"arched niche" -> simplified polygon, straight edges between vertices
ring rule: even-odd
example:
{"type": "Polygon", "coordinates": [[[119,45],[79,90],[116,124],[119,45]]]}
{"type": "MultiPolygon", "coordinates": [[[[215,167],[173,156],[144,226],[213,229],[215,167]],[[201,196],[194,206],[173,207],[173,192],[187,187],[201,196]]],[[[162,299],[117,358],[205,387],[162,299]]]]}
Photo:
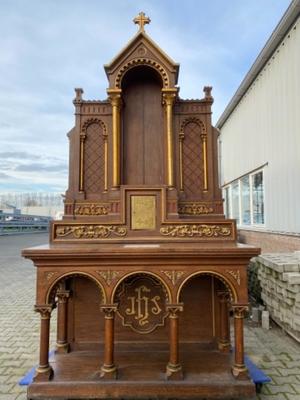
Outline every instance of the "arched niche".
{"type": "Polygon", "coordinates": [[[155,69],[147,65],[140,65],[127,71],[122,80],[122,96],[123,102],[122,117],[123,139],[123,183],[133,185],[148,184],[164,184],[164,122],[161,90],[163,86],[162,77],[155,69]]]}
{"type": "Polygon", "coordinates": [[[181,342],[186,342],[203,343],[215,345],[220,334],[220,305],[218,295],[221,292],[228,292],[231,302],[236,301],[236,293],[231,284],[217,274],[206,272],[200,272],[191,275],[184,280],[179,288],[177,297],[179,302],[184,304],[184,312],[180,315],[179,324],[179,329],[182,333],[181,338],[181,342]]]}

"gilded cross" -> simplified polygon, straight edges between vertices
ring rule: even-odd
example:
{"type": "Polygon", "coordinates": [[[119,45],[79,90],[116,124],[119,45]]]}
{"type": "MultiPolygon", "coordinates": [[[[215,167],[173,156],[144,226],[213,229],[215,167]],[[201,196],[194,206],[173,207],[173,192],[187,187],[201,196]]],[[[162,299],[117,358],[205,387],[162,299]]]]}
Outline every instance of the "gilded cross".
{"type": "Polygon", "coordinates": [[[137,17],[136,16],[133,20],[134,23],[139,25],[139,31],[144,31],[144,25],[149,24],[151,21],[149,17],[146,17],[145,13],[144,12],[140,12],[137,17]]]}

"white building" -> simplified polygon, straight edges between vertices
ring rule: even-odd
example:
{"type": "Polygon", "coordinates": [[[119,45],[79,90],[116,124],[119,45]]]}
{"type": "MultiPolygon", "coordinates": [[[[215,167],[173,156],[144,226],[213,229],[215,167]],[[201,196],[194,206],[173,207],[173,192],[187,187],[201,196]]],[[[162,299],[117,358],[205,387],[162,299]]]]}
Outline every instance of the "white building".
{"type": "Polygon", "coordinates": [[[218,121],[216,125],[220,132],[221,182],[224,192],[226,216],[237,219],[240,236],[240,241],[261,246],[263,252],[271,252],[300,250],[300,0],[293,0],[290,5],[218,121]]]}

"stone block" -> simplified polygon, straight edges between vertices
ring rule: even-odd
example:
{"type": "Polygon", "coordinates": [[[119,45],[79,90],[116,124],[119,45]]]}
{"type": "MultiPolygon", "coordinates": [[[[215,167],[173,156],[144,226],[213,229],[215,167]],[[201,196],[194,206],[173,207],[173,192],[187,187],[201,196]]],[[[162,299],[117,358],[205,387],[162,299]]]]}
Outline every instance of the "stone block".
{"type": "Polygon", "coordinates": [[[262,328],[268,330],[269,330],[270,325],[269,320],[270,319],[269,316],[269,311],[264,311],[263,310],[261,319],[262,323],[262,328]]]}

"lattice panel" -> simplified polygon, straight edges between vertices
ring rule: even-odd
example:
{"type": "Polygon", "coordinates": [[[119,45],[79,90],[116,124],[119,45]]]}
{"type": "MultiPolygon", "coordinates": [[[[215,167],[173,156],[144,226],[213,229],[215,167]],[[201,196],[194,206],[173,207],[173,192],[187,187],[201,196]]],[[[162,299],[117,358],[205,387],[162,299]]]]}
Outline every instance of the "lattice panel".
{"type": "Polygon", "coordinates": [[[104,191],[104,144],[102,128],[96,123],[91,123],[86,130],[86,137],[84,146],[85,150],[84,163],[84,185],[86,193],[96,193],[104,191]]]}
{"type": "Polygon", "coordinates": [[[187,196],[191,198],[199,196],[203,183],[202,159],[202,155],[201,130],[200,126],[196,122],[191,122],[186,125],[184,130],[183,151],[183,173],[184,191],[187,196]]]}

